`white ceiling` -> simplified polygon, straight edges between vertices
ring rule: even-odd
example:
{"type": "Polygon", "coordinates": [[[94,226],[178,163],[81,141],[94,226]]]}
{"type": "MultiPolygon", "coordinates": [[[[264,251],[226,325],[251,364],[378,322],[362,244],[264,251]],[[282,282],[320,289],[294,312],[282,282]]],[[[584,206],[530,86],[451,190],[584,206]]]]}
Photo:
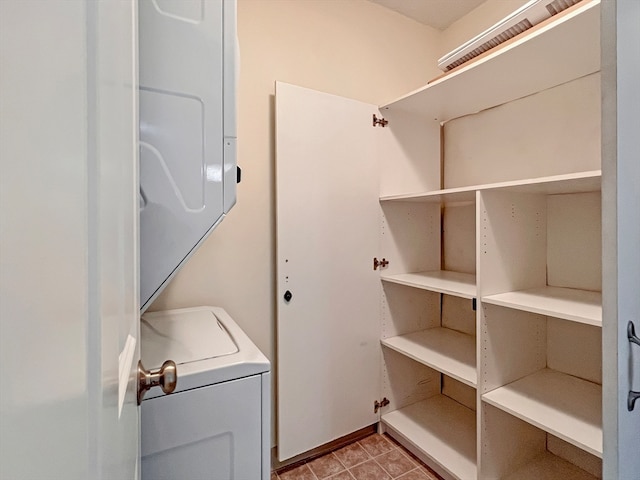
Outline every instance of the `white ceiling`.
{"type": "Polygon", "coordinates": [[[460,18],[484,2],[486,0],[369,0],[373,2],[381,5],[413,19],[423,24],[428,25],[440,30],[447,28],[451,23],[460,18]]]}

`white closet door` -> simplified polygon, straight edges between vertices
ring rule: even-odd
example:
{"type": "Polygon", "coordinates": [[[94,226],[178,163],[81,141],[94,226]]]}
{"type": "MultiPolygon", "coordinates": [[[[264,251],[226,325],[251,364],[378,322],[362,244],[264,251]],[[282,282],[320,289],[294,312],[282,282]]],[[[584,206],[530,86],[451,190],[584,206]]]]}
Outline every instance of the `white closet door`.
{"type": "Polygon", "coordinates": [[[634,322],[636,335],[640,335],[640,190],[640,139],[638,135],[638,115],[640,111],[640,98],[637,87],[640,76],[640,4],[635,0],[619,0],[615,2],[603,2],[603,59],[610,59],[603,63],[603,252],[603,410],[604,444],[603,471],[605,479],[640,479],[640,399],[635,402],[635,408],[630,412],[627,405],[629,390],[640,392],[640,346],[630,343],[627,337],[627,326],[630,321],[634,322]]]}
{"type": "Polygon", "coordinates": [[[282,83],[276,83],[277,146],[277,272],[278,318],[277,324],[278,358],[278,447],[280,460],[288,459],[376,422],[373,405],[380,393],[380,368],[379,323],[380,285],[378,272],[373,270],[373,258],[379,255],[379,173],[374,142],[376,130],[372,125],[372,115],[379,112],[375,106],[282,83]],[[291,300],[285,300],[286,291],[291,292],[291,300]]]}

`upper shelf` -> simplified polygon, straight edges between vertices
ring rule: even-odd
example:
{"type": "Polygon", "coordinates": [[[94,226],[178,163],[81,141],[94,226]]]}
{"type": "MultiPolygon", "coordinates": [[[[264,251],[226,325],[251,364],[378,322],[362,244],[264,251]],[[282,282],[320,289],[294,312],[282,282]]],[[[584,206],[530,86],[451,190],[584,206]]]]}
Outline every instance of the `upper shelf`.
{"type": "Polygon", "coordinates": [[[557,194],[578,193],[594,191],[599,191],[601,184],[601,170],[589,171],[520,180],[453,188],[422,193],[387,196],[381,197],[380,201],[422,202],[429,203],[446,203],[475,201],[476,191],[490,191],[505,190],[533,194],[537,193],[550,195],[557,194]]]}
{"type": "Polygon", "coordinates": [[[385,109],[399,110],[430,117],[442,122],[491,108],[556,86],[600,70],[600,0],[585,0],[574,8],[550,19],[544,25],[540,25],[516,38],[506,46],[489,51],[486,56],[434,81],[426,86],[381,107],[385,109]]]}
{"type": "Polygon", "coordinates": [[[475,388],[477,384],[476,353],[475,337],[446,328],[438,327],[380,340],[382,344],[410,358],[445,374],[465,384],[475,388]]]}
{"type": "Polygon", "coordinates": [[[437,271],[421,272],[390,275],[382,274],[381,279],[385,281],[454,296],[471,299],[476,298],[476,286],[475,275],[449,271],[441,270],[437,271]]]}
{"type": "Polygon", "coordinates": [[[596,326],[602,327],[602,293],[582,290],[547,286],[528,290],[509,292],[482,297],[482,302],[564,319],[596,326]]]}

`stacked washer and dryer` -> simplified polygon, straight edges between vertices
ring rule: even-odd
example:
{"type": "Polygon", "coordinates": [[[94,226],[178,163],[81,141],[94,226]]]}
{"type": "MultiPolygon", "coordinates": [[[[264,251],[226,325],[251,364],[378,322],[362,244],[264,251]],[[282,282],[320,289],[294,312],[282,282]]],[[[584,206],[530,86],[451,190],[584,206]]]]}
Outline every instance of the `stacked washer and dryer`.
{"type": "Polygon", "coordinates": [[[149,390],[141,401],[142,480],[208,479],[221,480],[268,480],[270,472],[270,363],[222,307],[201,307],[159,312],[143,313],[235,204],[239,172],[236,161],[236,95],[237,63],[236,0],[144,0],[139,3],[140,201],[140,272],[141,326],[141,358],[146,369],[159,369],[166,360],[174,360],[178,378],[173,393],[165,395],[158,389],[149,390]]]}

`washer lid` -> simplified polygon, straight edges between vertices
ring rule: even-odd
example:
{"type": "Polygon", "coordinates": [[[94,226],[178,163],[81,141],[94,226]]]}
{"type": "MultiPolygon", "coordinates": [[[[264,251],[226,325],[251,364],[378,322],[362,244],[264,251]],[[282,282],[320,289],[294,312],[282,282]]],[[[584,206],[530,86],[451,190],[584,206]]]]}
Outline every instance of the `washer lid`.
{"type": "Polygon", "coordinates": [[[148,313],[142,316],[140,325],[141,329],[141,357],[146,369],[159,368],[165,360],[171,359],[177,364],[183,364],[237,353],[239,350],[236,344],[225,328],[211,310],[189,310],[191,311],[156,312],[148,313]]]}

